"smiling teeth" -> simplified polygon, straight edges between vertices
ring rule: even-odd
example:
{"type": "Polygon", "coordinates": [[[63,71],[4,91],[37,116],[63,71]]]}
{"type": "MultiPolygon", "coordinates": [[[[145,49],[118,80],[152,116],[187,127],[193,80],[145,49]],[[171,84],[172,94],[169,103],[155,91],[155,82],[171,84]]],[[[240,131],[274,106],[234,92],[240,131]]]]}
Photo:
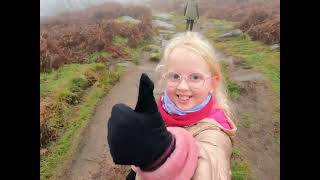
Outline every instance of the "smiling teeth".
{"type": "Polygon", "coordinates": [[[181,97],[180,95],[179,98],[179,99],[184,101],[189,99],[189,97],[185,96],[181,97]]]}

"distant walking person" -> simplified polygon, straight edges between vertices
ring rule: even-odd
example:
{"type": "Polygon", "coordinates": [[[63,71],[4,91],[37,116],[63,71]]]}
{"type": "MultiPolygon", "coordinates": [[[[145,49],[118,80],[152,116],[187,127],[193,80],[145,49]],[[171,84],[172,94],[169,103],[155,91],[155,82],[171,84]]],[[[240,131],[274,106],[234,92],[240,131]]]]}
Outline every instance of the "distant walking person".
{"type": "Polygon", "coordinates": [[[188,28],[191,32],[192,30],[194,21],[197,17],[199,20],[199,15],[198,4],[197,0],[187,0],[187,4],[186,4],[184,12],[184,16],[186,17],[186,31],[188,31],[188,28]],[[189,28],[190,26],[190,30],[189,28]]]}

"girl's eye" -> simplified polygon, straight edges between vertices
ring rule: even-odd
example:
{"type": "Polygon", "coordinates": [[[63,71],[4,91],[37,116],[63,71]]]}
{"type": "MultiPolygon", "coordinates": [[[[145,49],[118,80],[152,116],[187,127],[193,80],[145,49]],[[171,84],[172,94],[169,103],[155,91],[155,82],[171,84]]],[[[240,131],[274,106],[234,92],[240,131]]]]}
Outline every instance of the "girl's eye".
{"type": "Polygon", "coordinates": [[[170,80],[179,80],[180,79],[180,75],[176,73],[170,73],[168,76],[170,80]]]}
{"type": "Polygon", "coordinates": [[[201,74],[193,73],[195,74],[191,74],[189,77],[191,81],[201,81],[203,78],[201,74]]]}

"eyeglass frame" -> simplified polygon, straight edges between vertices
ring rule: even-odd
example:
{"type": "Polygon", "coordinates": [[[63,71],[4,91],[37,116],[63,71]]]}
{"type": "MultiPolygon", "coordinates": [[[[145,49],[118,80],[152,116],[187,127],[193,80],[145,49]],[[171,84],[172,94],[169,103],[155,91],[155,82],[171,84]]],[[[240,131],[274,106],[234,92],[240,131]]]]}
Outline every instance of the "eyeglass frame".
{"type": "Polygon", "coordinates": [[[198,72],[192,72],[187,75],[182,75],[179,73],[171,71],[172,72],[168,72],[163,75],[163,76],[167,81],[167,75],[171,73],[175,73],[175,74],[179,75],[180,79],[179,77],[180,80],[176,83],[178,84],[173,87],[176,88],[177,88],[180,83],[184,80],[185,80],[188,85],[189,88],[192,89],[200,89],[205,84],[206,79],[212,78],[212,76],[198,72]],[[190,74],[195,74],[194,73],[202,75],[204,79],[203,78],[203,82],[201,86],[201,87],[197,88],[192,87],[194,88],[192,88],[189,83],[189,79],[188,76],[192,75],[190,74]]]}

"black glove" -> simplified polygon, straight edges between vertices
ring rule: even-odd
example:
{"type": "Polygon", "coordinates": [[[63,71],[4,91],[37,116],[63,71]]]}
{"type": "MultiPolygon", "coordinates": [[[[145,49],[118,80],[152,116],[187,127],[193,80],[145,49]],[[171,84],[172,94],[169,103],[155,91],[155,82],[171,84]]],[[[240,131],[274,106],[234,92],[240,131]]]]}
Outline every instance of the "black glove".
{"type": "Polygon", "coordinates": [[[139,89],[139,93],[137,103],[134,111],[140,113],[154,113],[158,112],[157,105],[154,96],[153,92],[154,88],[154,84],[153,83],[145,73],[144,72],[141,76],[140,80],[139,89]]]}
{"type": "Polygon", "coordinates": [[[151,171],[160,166],[167,159],[162,157],[163,161],[159,163],[159,158],[163,155],[166,150],[167,158],[174,149],[175,143],[174,137],[167,130],[159,112],[153,95],[153,91],[154,87],[153,83],[146,74],[142,74],[140,80],[138,101],[136,106],[135,111],[125,104],[116,104],[112,109],[111,116],[108,123],[108,142],[113,160],[116,164],[127,165],[135,165],[146,171],[151,171]],[[156,161],[157,166],[154,165],[156,161]]]}

